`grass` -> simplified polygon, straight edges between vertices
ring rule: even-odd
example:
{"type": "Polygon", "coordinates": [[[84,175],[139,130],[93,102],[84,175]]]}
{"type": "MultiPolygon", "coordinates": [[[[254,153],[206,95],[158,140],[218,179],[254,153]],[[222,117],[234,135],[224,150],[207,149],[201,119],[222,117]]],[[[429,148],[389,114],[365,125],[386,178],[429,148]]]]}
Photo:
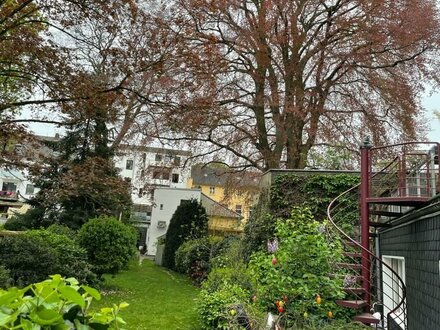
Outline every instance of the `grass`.
{"type": "Polygon", "coordinates": [[[195,307],[195,299],[198,294],[198,289],[193,286],[186,277],[157,266],[151,260],[144,260],[141,265],[134,262],[130,265],[130,269],[115,276],[106,276],[106,281],[100,291],[104,295],[100,302],[96,302],[95,308],[106,307],[125,301],[131,305],[121,311],[120,315],[127,323],[126,329],[140,330],[144,329],[151,330],[155,329],[162,330],[196,330],[200,328],[195,307]]]}

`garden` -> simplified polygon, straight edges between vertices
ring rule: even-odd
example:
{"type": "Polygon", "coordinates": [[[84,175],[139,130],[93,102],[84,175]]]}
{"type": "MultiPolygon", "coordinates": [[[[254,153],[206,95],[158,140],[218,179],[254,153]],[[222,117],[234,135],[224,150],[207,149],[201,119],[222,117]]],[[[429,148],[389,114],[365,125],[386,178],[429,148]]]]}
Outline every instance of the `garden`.
{"type": "Polygon", "coordinates": [[[242,236],[213,237],[208,235],[208,219],[204,208],[196,201],[184,202],[174,213],[166,234],[163,267],[156,266],[151,260],[136,259],[136,232],[132,226],[113,217],[103,216],[88,220],[78,231],[58,224],[39,229],[25,228],[22,219],[16,219],[6,224],[0,236],[0,317],[0,328],[11,329],[265,329],[363,329],[365,325],[352,323],[350,311],[337,306],[335,300],[344,298],[342,277],[332,276],[331,264],[340,260],[342,248],[338,240],[332,240],[332,229],[324,218],[323,207],[331,196],[356,182],[357,178],[348,176],[298,178],[294,176],[283,176],[276,179],[270,190],[264,192],[242,236]]]}

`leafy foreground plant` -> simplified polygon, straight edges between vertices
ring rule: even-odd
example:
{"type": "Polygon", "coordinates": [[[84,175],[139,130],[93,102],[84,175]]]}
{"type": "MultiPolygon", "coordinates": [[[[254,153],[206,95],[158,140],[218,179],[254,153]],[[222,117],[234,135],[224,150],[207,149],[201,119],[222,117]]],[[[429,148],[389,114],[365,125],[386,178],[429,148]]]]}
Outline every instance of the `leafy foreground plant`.
{"type": "Polygon", "coordinates": [[[129,305],[123,302],[110,308],[102,308],[98,311],[89,311],[93,300],[101,300],[101,295],[97,290],[85,285],[80,285],[75,278],[64,278],[59,275],[53,275],[49,280],[29,285],[21,289],[14,287],[7,290],[0,290],[0,329],[19,329],[28,330],[51,329],[63,330],[76,329],[86,330],[91,329],[120,329],[126,323],[118,314],[120,310],[129,305]]]}

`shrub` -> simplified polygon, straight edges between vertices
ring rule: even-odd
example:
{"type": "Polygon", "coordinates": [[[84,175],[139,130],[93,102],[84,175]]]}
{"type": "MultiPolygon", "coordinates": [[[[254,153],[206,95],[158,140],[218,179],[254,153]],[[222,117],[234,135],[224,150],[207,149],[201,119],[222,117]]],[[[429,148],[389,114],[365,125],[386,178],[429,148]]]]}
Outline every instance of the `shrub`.
{"type": "Polygon", "coordinates": [[[51,279],[38,283],[30,285],[20,290],[14,287],[6,291],[0,289],[0,299],[2,303],[2,311],[0,321],[0,328],[5,329],[119,329],[121,325],[126,324],[119,315],[119,310],[129,305],[126,303],[122,303],[111,308],[101,308],[100,311],[89,311],[93,300],[100,300],[101,297],[98,291],[90,287],[83,285],[80,286],[77,280],[73,278],[65,279],[58,275],[52,275],[51,279]]]}
{"type": "Polygon", "coordinates": [[[237,318],[237,305],[243,310],[241,317],[247,314],[243,302],[247,301],[249,297],[249,293],[237,285],[228,285],[223,287],[219,290],[214,292],[210,292],[206,290],[201,290],[197,303],[198,312],[202,325],[203,329],[225,329],[223,330],[231,329],[231,325],[237,318]],[[236,312],[231,312],[233,310],[236,312]]]}
{"type": "Polygon", "coordinates": [[[12,281],[11,277],[10,276],[10,271],[3,266],[0,265],[0,288],[6,288],[10,286],[12,281]]]}
{"type": "Polygon", "coordinates": [[[34,282],[44,280],[49,275],[58,273],[68,277],[77,277],[82,283],[93,283],[97,276],[91,271],[91,267],[87,261],[86,251],[78,246],[76,242],[63,235],[58,235],[45,230],[32,230],[19,235],[3,236],[0,237],[0,265],[3,265],[9,272],[12,285],[24,286],[34,282]]]}
{"type": "Polygon", "coordinates": [[[47,244],[43,244],[31,237],[24,235],[16,235],[12,236],[0,236],[0,264],[9,270],[13,285],[23,286],[43,280],[50,274],[54,274],[58,266],[58,262],[56,254],[52,248],[47,244]]]}
{"type": "Polygon", "coordinates": [[[22,214],[17,214],[11,218],[7,220],[4,226],[4,229],[14,231],[25,231],[25,230],[38,228],[42,225],[42,221],[43,213],[40,209],[33,208],[22,214]]]}
{"type": "Polygon", "coordinates": [[[80,245],[86,249],[89,261],[93,266],[93,270],[100,277],[105,273],[115,274],[127,266],[129,261],[136,251],[137,234],[134,228],[119,221],[113,217],[99,217],[91,220],[84,225],[77,234],[77,239],[80,245]]]}
{"type": "Polygon", "coordinates": [[[196,239],[207,235],[208,227],[208,220],[205,209],[195,200],[191,200],[178,206],[170,221],[169,227],[166,234],[165,242],[165,246],[163,258],[163,265],[168,268],[175,270],[176,269],[175,262],[175,253],[185,240],[196,239]]]}
{"type": "Polygon", "coordinates": [[[46,230],[34,230],[26,232],[24,235],[33,239],[37,244],[49,246],[52,250],[51,254],[55,257],[56,262],[53,266],[53,271],[50,273],[46,273],[46,277],[51,274],[60,274],[66,277],[74,277],[82,283],[87,283],[91,284],[96,282],[96,275],[92,271],[92,265],[89,264],[87,257],[87,253],[85,249],[80,247],[77,242],[65,235],[52,232],[51,230],[67,232],[64,229],[60,230],[63,226],[56,225],[56,226],[46,230]]]}
{"type": "Polygon", "coordinates": [[[53,224],[48,227],[47,226],[47,231],[52,232],[52,233],[66,236],[71,239],[75,239],[76,237],[76,231],[64,225],[58,224],[53,224]]]}
{"type": "Polygon", "coordinates": [[[197,261],[202,261],[209,262],[210,253],[211,245],[207,237],[203,238],[185,241],[178,249],[175,254],[175,270],[182,273],[186,274],[193,263],[197,261]]]}
{"type": "Polygon", "coordinates": [[[329,230],[326,223],[314,221],[311,211],[307,209],[294,208],[290,219],[276,222],[276,234],[278,241],[278,248],[272,243],[271,253],[259,251],[253,254],[249,265],[252,276],[256,280],[257,298],[260,304],[269,311],[278,313],[276,301],[284,301],[283,311],[286,321],[300,323],[309,319],[316,321],[328,321],[327,313],[331,310],[335,317],[342,316],[342,309],[338,308],[334,302],[337,299],[341,299],[344,295],[341,289],[342,285],[340,280],[330,278],[331,268],[330,262],[338,262],[341,255],[341,246],[336,242],[329,241],[326,236],[326,231],[329,230]],[[319,304],[316,299],[319,294],[320,298],[319,304]]]}

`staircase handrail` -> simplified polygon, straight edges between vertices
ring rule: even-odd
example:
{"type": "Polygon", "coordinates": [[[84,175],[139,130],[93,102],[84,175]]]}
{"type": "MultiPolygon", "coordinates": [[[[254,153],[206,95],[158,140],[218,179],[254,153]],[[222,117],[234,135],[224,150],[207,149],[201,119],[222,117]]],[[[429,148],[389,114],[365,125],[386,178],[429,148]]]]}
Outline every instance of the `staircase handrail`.
{"type": "MultiPolygon", "coordinates": [[[[337,225],[333,219],[331,212],[334,206],[336,206],[338,199],[358,188],[361,184],[360,183],[356,185],[343,192],[331,201],[327,208],[327,213],[328,219],[337,230],[341,234],[353,244],[357,247],[364,251],[375,260],[383,267],[383,266],[389,270],[390,270],[397,279],[402,289],[402,297],[399,303],[391,310],[387,314],[387,320],[389,319],[390,315],[394,313],[399,310],[404,303],[406,298],[406,288],[405,284],[397,272],[395,271],[386,263],[369,250],[365,248],[358,242],[352,238],[347,234],[337,225]]],[[[372,178],[378,175],[387,169],[395,160],[394,158],[390,163],[378,172],[373,175],[372,174],[372,178]]]]}

